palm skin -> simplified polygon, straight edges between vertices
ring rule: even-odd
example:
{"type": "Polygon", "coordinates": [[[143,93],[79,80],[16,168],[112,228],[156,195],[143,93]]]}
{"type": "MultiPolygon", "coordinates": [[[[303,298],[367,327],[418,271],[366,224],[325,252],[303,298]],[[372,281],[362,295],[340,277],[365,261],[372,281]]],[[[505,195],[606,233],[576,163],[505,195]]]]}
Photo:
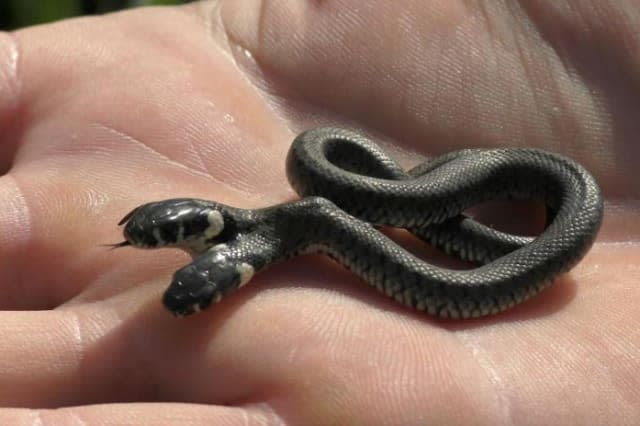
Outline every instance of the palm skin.
{"type": "Polygon", "coordinates": [[[36,420],[101,424],[321,424],[632,424],[640,415],[640,362],[638,240],[636,165],[639,61],[637,57],[640,9],[629,2],[601,2],[569,7],[563,2],[411,2],[261,2],[246,0],[199,3],[178,8],[143,9],[97,18],[74,20],[0,35],[0,163],[6,173],[1,179],[0,337],[0,424],[30,424],[36,420]],[[284,176],[284,160],[290,141],[301,129],[328,124],[359,128],[386,142],[389,150],[408,165],[416,163],[411,153],[430,155],[467,146],[534,146],[564,153],[581,161],[599,180],[609,203],[598,242],[580,265],[537,298],[495,318],[461,322],[438,322],[395,305],[323,258],[309,258],[283,263],[255,277],[253,283],[206,312],[179,320],[164,311],[159,300],[172,272],[189,259],[172,251],[107,250],[100,245],[119,241],[118,220],[130,209],[146,201],[177,197],[200,197],[250,209],[294,198],[284,176]]]}

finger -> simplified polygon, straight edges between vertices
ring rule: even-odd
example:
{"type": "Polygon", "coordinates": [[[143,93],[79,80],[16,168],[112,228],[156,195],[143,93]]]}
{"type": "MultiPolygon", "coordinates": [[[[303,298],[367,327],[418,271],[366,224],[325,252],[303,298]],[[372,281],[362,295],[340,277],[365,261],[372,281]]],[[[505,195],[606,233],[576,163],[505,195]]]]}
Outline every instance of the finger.
{"type": "MultiPolygon", "coordinates": [[[[117,226],[118,217],[131,206],[124,195],[128,190],[114,181],[110,173],[94,173],[81,167],[82,158],[60,164],[35,162],[29,165],[22,165],[0,179],[0,199],[4,205],[0,212],[0,309],[47,309],[57,306],[77,295],[89,284],[100,278],[104,281],[106,272],[121,264],[124,269],[137,271],[138,277],[148,277],[159,269],[168,271],[181,257],[166,253],[155,254],[156,260],[148,253],[139,253],[138,260],[150,268],[146,271],[139,265],[123,262],[127,255],[121,251],[111,251],[100,245],[122,239],[121,231],[117,226]]],[[[137,282],[135,272],[127,282],[131,284],[137,282]]],[[[118,159],[105,160],[113,166],[118,159]]],[[[120,286],[112,286],[112,292],[117,292],[120,286]]],[[[100,168],[100,159],[93,162],[100,168]]]]}
{"type": "MultiPolygon", "coordinates": [[[[43,312],[0,312],[3,341],[3,350],[0,356],[0,405],[19,407],[54,407],[95,402],[118,400],[122,401],[133,400],[141,391],[141,383],[124,367],[128,366],[123,337],[108,338],[110,332],[114,332],[114,326],[107,323],[108,315],[97,316],[86,312],[82,314],[65,311],[47,311],[43,312]],[[117,371],[126,374],[117,379],[113,371],[117,371]],[[119,392],[114,391],[119,386],[119,392]]],[[[117,324],[117,318],[110,317],[117,324]]]]}
{"type": "MultiPolygon", "coordinates": [[[[366,381],[388,380],[407,367],[401,362],[389,362],[399,353],[414,347],[438,347],[431,339],[439,339],[438,335],[419,337],[401,327],[384,337],[394,340],[394,346],[379,346],[378,336],[368,334],[377,329],[382,333],[388,320],[388,313],[369,309],[355,299],[346,305],[334,294],[322,292],[308,299],[303,292],[275,291],[246,303],[247,293],[226,299],[225,303],[203,314],[180,321],[161,310],[156,286],[150,282],[106,302],[76,306],[50,312],[0,313],[0,333],[3,337],[3,350],[0,354],[0,406],[55,407],[111,401],[153,400],[168,401],[194,401],[230,405],[265,404],[301,419],[311,412],[319,423],[330,413],[335,413],[336,419],[348,416],[353,401],[361,412],[369,401],[354,391],[363,383],[356,376],[375,365],[386,365],[381,378],[369,377],[366,381]],[[345,346],[358,345],[369,353],[367,366],[357,367],[360,357],[349,357],[341,352],[345,346]],[[299,303],[300,298],[323,309],[300,306],[294,310],[282,308],[299,303]],[[293,317],[300,319],[292,329],[290,321],[293,317]],[[309,382],[322,384],[309,389],[309,382]],[[327,314],[333,319],[327,324],[327,314]]],[[[421,394],[412,385],[407,391],[416,396],[401,402],[403,406],[417,404],[421,394]]],[[[323,279],[332,277],[323,272],[323,279]]],[[[374,413],[376,419],[383,413],[374,413]]]]}
{"type": "Polygon", "coordinates": [[[0,312],[3,341],[3,349],[0,359],[1,382],[0,391],[0,406],[31,406],[50,407],[73,399],[73,386],[77,380],[73,380],[82,363],[82,341],[83,335],[79,333],[78,323],[73,317],[62,313],[42,312],[32,313],[10,312],[0,312]]]}
{"type": "MultiPolygon", "coordinates": [[[[211,316],[198,316],[180,321],[165,310],[161,303],[162,283],[156,281],[141,284],[110,298],[93,303],[71,304],[52,311],[24,312],[0,312],[0,335],[4,337],[0,354],[0,406],[29,407],[45,408],[115,401],[123,402],[147,400],[222,403],[229,404],[235,401],[248,401],[248,395],[259,395],[254,391],[256,379],[244,374],[242,367],[232,365],[235,357],[226,355],[213,361],[207,348],[222,320],[211,321],[211,316]]],[[[219,313],[224,319],[225,311],[224,307],[219,313]]]]}
{"type": "Polygon", "coordinates": [[[0,424],[16,426],[30,426],[34,424],[85,424],[97,426],[142,426],[187,425],[198,426],[227,425],[231,426],[240,424],[249,425],[280,424],[284,422],[276,413],[260,407],[253,407],[240,408],[174,403],[129,403],[127,404],[110,404],[61,408],[54,410],[10,409],[6,408],[0,410],[0,424]]]}
{"type": "Polygon", "coordinates": [[[156,352],[158,344],[150,351],[150,343],[159,340],[172,346],[180,340],[171,340],[165,335],[175,319],[163,309],[161,303],[161,282],[142,283],[111,298],[90,304],[74,304],[51,311],[21,312],[0,312],[0,333],[3,337],[3,349],[0,353],[0,406],[31,407],[44,408],[114,401],[169,400],[169,395],[177,395],[159,385],[167,372],[155,368],[160,363],[166,368],[163,351],[156,352]]]}
{"type": "MultiPolygon", "coordinates": [[[[0,314],[0,335],[5,336],[0,357],[0,405],[42,407],[136,400],[191,401],[230,405],[264,404],[293,418],[331,419],[362,418],[364,424],[376,424],[391,415],[401,423],[410,423],[416,413],[428,412],[439,418],[460,419],[459,404],[471,407],[465,412],[486,414],[487,423],[496,423],[501,404],[488,397],[495,392],[495,384],[486,374],[485,367],[506,378],[502,383],[512,395],[517,395],[519,410],[527,412],[526,406],[546,396],[552,397],[549,376],[523,377],[521,372],[552,350],[554,358],[567,353],[567,364],[576,346],[589,353],[574,373],[564,371],[565,363],[556,364],[553,374],[570,374],[579,382],[589,379],[579,372],[597,370],[601,362],[610,363],[609,358],[636,350],[632,321],[622,321],[635,311],[625,301],[630,299],[625,287],[593,286],[607,277],[622,282],[630,277],[616,276],[590,263],[576,270],[586,294],[562,305],[562,309],[550,307],[549,299],[557,299],[563,289],[554,287],[518,310],[503,315],[499,329],[476,326],[478,322],[431,327],[428,319],[410,313],[386,299],[378,300],[372,291],[354,280],[350,283],[338,269],[314,273],[309,264],[300,264],[284,282],[278,271],[231,297],[199,315],[177,320],[161,310],[155,283],[134,288],[109,301],[51,312],[0,314]],[[605,319],[592,334],[601,338],[584,341],[572,337],[575,329],[586,330],[593,316],[605,319]],[[477,353],[464,344],[482,349],[483,363],[478,364],[477,353]],[[625,336],[631,336],[630,349],[612,342],[625,341],[625,336]],[[312,288],[294,288],[301,283],[312,288]],[[567,330],[557,335],[550,330],[567,330]],[[455,407],[445,403],[456,399],[455,407]]],[[[615,377],[631,377],[637,363],[629,362],[616,366],[615,377]]],[[[616,271],[625,260],[619,253],[600,260],[616,271]]],[[[614,397],[606,401],[623,410],[631,409],[614,397]]],[[[626,389],[634,383],[612,384],[626,389]]]]}

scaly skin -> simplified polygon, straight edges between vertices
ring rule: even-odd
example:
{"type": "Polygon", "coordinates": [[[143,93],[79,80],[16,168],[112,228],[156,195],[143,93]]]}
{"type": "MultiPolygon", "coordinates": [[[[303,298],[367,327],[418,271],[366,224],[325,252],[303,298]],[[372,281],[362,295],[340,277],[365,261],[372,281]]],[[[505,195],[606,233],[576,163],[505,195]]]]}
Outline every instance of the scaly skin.
{"type": "Polygon", "coordinates": [[[305,199],[260,210],[241,210],[203,200],[173,199],[150,203],[135,209],[123,218],[125,242],[140,248],[181,247],[194,254],[194,262],[177,271],[163,298],[164,305],[174,314],[181,316],[201,311],[244,284],[257,272],[277,261],[299,254],[327,254],[384,294],[407,306],[444,318],[474,318],[501,312],[529,299],[578,262],[592,245],[602,220],[603,203],[599,187],[591,175],[582,167],[568,158],[535,149],[465,150],[433,160],[434,165],[421,166],[406,174],[374,143],[353,132],[344,129],[321,128],[304,132],[295,139],[287,157],[287,173],[292,186],[305,199]],[[543,234],[509,252],[515,238],[460,216],[464,211],[478,203],[498,199],[542,199],[554,214],[543,234]],[[491,259],[478,269],[461,271],[438,267],[418,259],[366,222],[419,230],[419,235],[463,259],[491,259]]]}

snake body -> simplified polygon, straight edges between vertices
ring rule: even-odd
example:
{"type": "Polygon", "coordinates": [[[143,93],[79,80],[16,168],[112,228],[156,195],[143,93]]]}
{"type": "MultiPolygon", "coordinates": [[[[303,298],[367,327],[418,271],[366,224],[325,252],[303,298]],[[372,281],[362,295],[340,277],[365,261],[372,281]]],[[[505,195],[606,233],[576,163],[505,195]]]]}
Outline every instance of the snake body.
{"type": "Polygon", "coordinates": [[[307,131],[296,137],[287,156],[286,165],[288,179],[302,199],[256,210],[239,209],[211,201],[187,198],[148,203],[133,210],[123,220],[125,241],[120,244],[148,248],[171,246],[183,248],[192,254],[193,262],[178,270],[163,297],[164,305],[175,315],[187,315],[205,308],[246,283],[255,273],[280,260],[305,253],[322,253],[332,258],[381,292],[403,304],[439,317],[468,318],[498,313],[532,297],[577,263],[592,245],[602,220],[603,202],[599,188],[593,177],[579,164],[562,156],[537,149],[469,149],[452,152],[424,163],[406,172],[377,145],[363,136],[344,129],[322,128],[307,131]],[[525,200],[544,201],[548,211],[547,226],[541,234],[534,238],[516,236],[494,230],[464,215],[465,209],[489,200],[525,200]],[[404,228],[430,244],[458,258],[478,264],[474,269],[456,270],[430,264],[416,257],[375,228],[381,225],[404,228]]]}

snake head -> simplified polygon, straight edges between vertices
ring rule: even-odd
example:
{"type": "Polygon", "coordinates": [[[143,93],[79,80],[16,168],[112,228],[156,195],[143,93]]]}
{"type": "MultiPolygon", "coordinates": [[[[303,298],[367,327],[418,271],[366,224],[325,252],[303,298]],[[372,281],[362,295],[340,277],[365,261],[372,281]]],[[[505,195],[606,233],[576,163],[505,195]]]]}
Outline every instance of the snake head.
{"type": "Polygon", "coordinates": [[[224,215],[224,208],[215,203],[193,199],[171,199],[162,201],[145,204],[134,209],[121,220],[119,225],[125,225],[123,232],[125,241],[119,244],[114,245],[114,247],[129,245],[141,248],[155,248],[169,246],[177,246],[193,251],[203,251],[208,245],[212,245],[229,224],[224,215]]]}
{"type": "Polygon", "coordinates": [[[227,257],[226,248],[219,249],[215,248],[201,256],[193,262],[175,272],[171,284],[165,292],[163,298],[163,303],[170,312],[177,316],[184,316],[198,312],[221,300],[228,293],[242,286],[252,277],[254,270],[252,266],[246,263],[237,263],[232,261],[227,257]]]}

